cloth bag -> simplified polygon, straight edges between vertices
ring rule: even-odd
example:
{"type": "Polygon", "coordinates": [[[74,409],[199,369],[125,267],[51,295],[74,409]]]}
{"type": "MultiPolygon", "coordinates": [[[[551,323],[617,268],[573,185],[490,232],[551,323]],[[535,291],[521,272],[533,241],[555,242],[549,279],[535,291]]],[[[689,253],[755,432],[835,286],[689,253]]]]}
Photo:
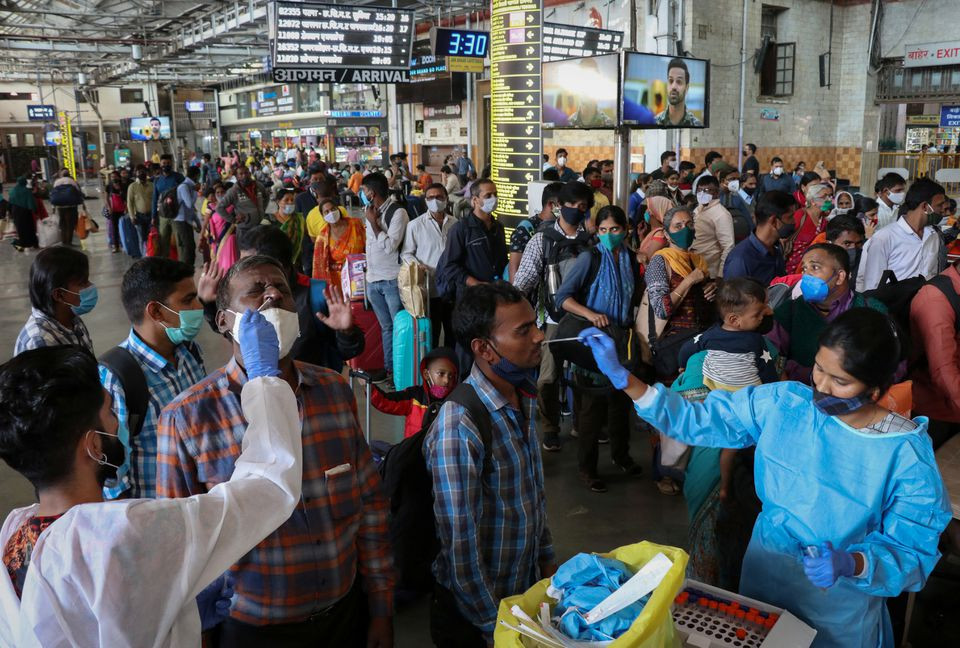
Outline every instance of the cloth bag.
{"type": "MultiPolygon", "coordinates": [[[[628,631],[612,642],[605,644],[611,648],[681,648],[681,640],[674,627],[671,611],[672,602],[685,583],[685,572],[689,556],[681,549],[645,541],[618,548],[601,556],[619,559],[636,571],[661,552],[672,561],[673,565],[628,631]]],[[[556,602],[545,594],[551,579],[547,578],[540,581],[522,594],[501,599],[498,612],[498,622],[494,631],[494,643],[497,648],[522,648],[542,645],[499,623],[500,619],[514,626],[519,626],[519,622],[510,609],[516,605],[533,618],[538,618],[540,604],[544,602],[552,605],[556,602]]]]}
{"type": "Polygon", "coordinates": [[[61,242],[61,236],[59,227],[60,223],[58,215],[51,215],[39,221],[37,228],[37,235],[40,247],[43,248],[54,246],[61,242]]]}
{"type": "Polygon", "coordinates": [[[414,318],[420,318],[427,317],[429,301],[428,272],[415,262],[406,262],[401,265],[397,279],[400,298],[403,306],[414,318]]]}

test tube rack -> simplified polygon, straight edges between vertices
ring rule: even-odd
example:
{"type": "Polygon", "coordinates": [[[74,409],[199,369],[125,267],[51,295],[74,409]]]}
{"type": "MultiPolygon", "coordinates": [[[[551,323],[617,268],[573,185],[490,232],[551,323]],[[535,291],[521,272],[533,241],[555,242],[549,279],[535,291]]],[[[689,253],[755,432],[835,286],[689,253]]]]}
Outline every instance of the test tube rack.
{"type": "Polygon", "coordinates": [[[812,644],[816,631],[785,610],[724,590],[688,579],[684,588],[674,600],[673,617],[675,628],[684,641],[683,646],[693,648],[807,648],[812,644]]]}

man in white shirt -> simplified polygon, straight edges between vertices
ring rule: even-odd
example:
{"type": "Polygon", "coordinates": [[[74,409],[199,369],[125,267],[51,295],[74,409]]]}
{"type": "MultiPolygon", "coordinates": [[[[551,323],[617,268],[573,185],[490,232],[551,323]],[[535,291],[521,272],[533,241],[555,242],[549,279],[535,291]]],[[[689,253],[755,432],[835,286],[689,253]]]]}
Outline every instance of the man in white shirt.
{"type": "Polygon", "coordinates": [[[940,184],[926,178],[915,181],[903,200],[904,213],[898,220],[876,231],[863,249],[856,284],[858,293],[878,287],[884,270],[892,270],[899,281],[921,275],[928,279],[938,274],[942,241],[931,225],[938,223],[942,217],[942,211],[947,202],[945,190],[940,184]]]}
{"type": "Polygon", "coordinates": [[[898,174],[892,172],[884,175],[878,182],[875,188],[878,206],[877,215],[877,230],[896,221],[898,208],[904,202],[906,183],[903,177],[898,174]]]}
{"type": "Polygon", "coordinates": [[[378,172],[367,175],[361,183],[360,198],[364,206],[364,216],[366,220],[366,293],[376,315],[382,331],[384,366],[387,372],[386,379],[392,383],[392,342],[394,317],[402,308],[397,282],[400,266],[400,252],[409,218],[408,214],[389,194],[388,180],[384,174],[378,172]]]}
{"type": "Polygon", "coordinates": [[[690,250],[702,255],[707,263],[711,277],[721,277],[726,260],[735,243],[733,220],[728,210],[719,201],[719,182],[716,177],[708,175],[700,178],[696,194],[699,205],[694,212],[695,238],[690,250]]]}
{"type": "Polygon", "coordinates": [[[453,348],[454,338],[451,321],[452,309],[449,303],[439,297],[436,282],[436,267],[445,246],[448,232],[458,220],[447,212],[448,195],[444,185],[435,182],[427,187],[424,196],[427,207],[427,212],[410,222],[407,227],[401,254],[401,258],[404,262],[417,263],[426,269],[429,277],[430,313],[432,327],[433,349],[440,345],[440,332],[442,327],[444,345],[453,348]]]}

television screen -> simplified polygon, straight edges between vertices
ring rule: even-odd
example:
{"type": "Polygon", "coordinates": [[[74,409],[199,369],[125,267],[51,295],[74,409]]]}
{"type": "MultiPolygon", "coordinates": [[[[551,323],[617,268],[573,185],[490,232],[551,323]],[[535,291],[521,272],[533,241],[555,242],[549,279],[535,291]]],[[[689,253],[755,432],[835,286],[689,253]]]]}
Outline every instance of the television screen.
{"type": "Polygon", "coordinates": [[[705,128],[709,126],[709,100],[707,96],[709,84],[709,62],[705,60],[632,52],[625,55],[622,97],[622,119],[624,124],[639,128],[659,129],[672,128],[705,128]]]}
{"type": "Polygon", "coordinates": [[[165,140],[171,138],[170,123],[168,117],[146,117],[142,118],[132,118],[130,121],[131,140],[138,141],[165,140]]]}
{"type": "Polygon", "coordinates": [[[61,139],[60,132],[55,130],[50,130],[44,132],[44,138],[46,146],[59,146],[61,139]]]}
{"type": "Polygon", "coordinates": [[[561,129],[591,129],[614,128],[618,123],[619,54],[609,54],[600,56],[548,62],[542,63],[542,119],[544,128],[561,129]]]}

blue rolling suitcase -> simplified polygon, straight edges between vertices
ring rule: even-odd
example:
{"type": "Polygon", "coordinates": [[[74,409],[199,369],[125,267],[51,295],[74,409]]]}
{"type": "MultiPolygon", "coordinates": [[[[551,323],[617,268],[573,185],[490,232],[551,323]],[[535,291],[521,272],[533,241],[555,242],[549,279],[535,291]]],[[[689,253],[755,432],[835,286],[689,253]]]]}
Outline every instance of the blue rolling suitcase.
{"type": "Polygon", "coordinates": [[[121,246],[124,252],[132,258],[136,259],[141,257],[141,250],[139,236],[132,219],[127,215],[123,215],[119,217],[118,226],[121,246]]]}
{"type": "Polygon", "coordinates": [[[393,360],[394,386],[398,391],[414,385],[423,384],[419,369],[422,358],[431,350],[432,338],[432,328],[431,321],[428,317],[414,318],[407,310],[401,310],[396,315],[394,321],[392,346],[393,360]]]}

